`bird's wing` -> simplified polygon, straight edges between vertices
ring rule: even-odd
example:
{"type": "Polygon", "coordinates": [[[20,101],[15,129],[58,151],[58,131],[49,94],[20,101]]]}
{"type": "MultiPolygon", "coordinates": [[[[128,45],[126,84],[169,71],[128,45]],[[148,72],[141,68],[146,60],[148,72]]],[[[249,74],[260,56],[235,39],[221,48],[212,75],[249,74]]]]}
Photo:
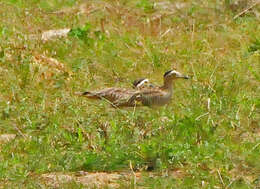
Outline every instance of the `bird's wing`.
{"type": "Polygon", "coordinates": [[[131,96],[135,94],[136,92],[136,90],[132,90],[121,88],[108,88],[110,89],[103,90],[98,92],[98,95],[111,101],[111,102],[122,101],[126,101],[131,98],[131,96]]]}
{"type": "Polygon", "coordinates": [[[166,93],[166,92],[162,90],[158,87],[159,88],[150,89],[146,89],[140,90],[133,95],[132,96],[129,101],[131,101],[137,103],[143,103],[144,99],[153,99],[155,98],[164,96],[166,93]]]}
{"type": "Polygon", "coordinates": [[[151,88],[153,89],[148,89],[140,90],[139,94],[143,96],[148,96],[146,97],[153,96],[163,96],[165,93],[165,91],[164,91],[159,88],[151,88]]]}
{"type": "Polygon", "coordinates": [[[82,95],[87,97],[91,99],[106,99],[117,106],[134,106],[135,100],[135,94],[140,91],[137,90],[121,88],[107,88],[105,89],[94,91],[88,91],[83,93],[82,95]]]}

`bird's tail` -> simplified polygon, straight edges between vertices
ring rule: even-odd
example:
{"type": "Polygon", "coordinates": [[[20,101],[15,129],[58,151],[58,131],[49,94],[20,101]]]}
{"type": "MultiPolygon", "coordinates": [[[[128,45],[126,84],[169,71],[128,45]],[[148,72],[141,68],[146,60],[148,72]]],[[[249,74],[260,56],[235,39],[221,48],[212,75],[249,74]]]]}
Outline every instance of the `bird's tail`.
{"type": "Polygon", "coordinates": [[[92,93],[88,91],[82,93],[83,96],[87,95],[91,95],[92,93]]]}
{"type": "Polygon", "coordinates": [[[100,96],[95,92],[85,91],[87,92],[76,92],[75,94],[79,96],[83,96],[91,99],[100,99],[100,96]]]}

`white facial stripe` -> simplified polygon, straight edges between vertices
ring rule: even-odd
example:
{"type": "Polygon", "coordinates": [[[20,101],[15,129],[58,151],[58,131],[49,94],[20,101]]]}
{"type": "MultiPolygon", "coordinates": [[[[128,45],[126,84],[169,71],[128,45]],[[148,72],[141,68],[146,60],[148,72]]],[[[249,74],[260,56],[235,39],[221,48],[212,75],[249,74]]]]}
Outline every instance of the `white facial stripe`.
{"type": "Polygon", "coordinates": [[[147,79],[145,79],[141,81],[137,86],[138,87],[142,86],[144,84],[149,82],[149,80],[147,79]]]}
{"type": "Polygon", "coordinates": [[[174,70],[173,71],[172,69],[171,74],[175,74],[177,77],[181,77],[183,75],[181,73],[174,70]]]}

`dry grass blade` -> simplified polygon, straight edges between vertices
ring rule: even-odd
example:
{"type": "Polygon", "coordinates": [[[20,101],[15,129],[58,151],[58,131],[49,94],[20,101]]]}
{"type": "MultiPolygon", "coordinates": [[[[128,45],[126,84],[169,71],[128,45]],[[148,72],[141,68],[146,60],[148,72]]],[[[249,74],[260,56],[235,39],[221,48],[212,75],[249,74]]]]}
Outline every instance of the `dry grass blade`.
{"type": "Polygon", "coordinates": [[[260,3],[260,0],[258,0],[250,6],[239,13],[233,17],[234,20],[241,16],[251,9],[256,6],[260,3]]]}
{"type": "Polygon", "coordinates": [[[41,75],[42,79],[46,79],[48,80],[52,78],[52,77],[58,73],[60,73],[64,74],[64,73],[68,74],[67,80],[69,80],[70,79],[72,74],[70,70],[65,67],[65,64],[64,64],[56,59],[54,58],[48,57],[44,55],[37,55],[33,56],[33,64],[38,67],[40,68],[41,75]]]}
{"type": "Polygon", "coordinates": [[[225,188],[225,184],[222,178],[221,174],[219,170],[217,170],[218,175],[223,186],[223,188],[225,188]]]}
{"type": "Polygon", "coordinates": [[[14,139],[15,139],[16,135],[14,134],[4,134],[0,135],[0,144],[3,143],[9,142],[10,141],[14,139]]]}
{"type": "Polygon", "coordinates": [[[48,57],[44,55],[38,55],[34,56],[34,62],[40,65],[45,65],[51,68],[53,68],[59,72],[60,71],[61,71],[65,72],[66,70],[64,64],[60,62],[56,59],[49,57],[48,57]]]}

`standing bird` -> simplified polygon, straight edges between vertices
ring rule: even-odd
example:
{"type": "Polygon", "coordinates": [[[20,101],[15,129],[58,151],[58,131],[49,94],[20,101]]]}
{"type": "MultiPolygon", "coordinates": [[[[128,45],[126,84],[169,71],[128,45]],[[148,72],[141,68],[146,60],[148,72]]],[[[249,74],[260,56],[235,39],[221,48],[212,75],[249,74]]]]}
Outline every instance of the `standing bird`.
{"type": "Polygon", "coordinates": [[[164,73],[164,83],[161,87],[145,88],[144,88],[140,90],[131,97],[130,101],[135,101],[139,104],[140,103],[145,106],[162,106],[170,102],[173,92],[173,82],[174,80],[182,78],[183,79],[189,79],[189,77],[184,75],[183,75],[175,70],[171,70],[164,73]]]}

